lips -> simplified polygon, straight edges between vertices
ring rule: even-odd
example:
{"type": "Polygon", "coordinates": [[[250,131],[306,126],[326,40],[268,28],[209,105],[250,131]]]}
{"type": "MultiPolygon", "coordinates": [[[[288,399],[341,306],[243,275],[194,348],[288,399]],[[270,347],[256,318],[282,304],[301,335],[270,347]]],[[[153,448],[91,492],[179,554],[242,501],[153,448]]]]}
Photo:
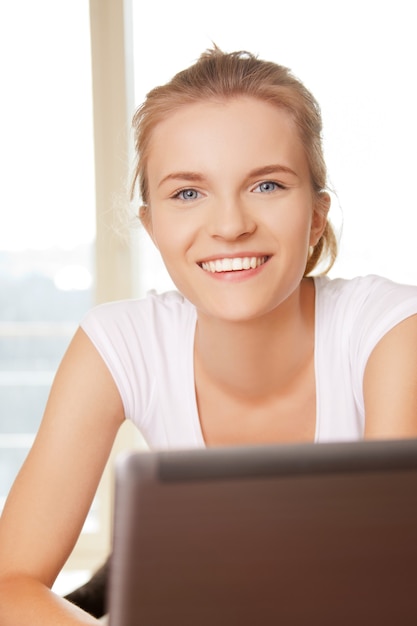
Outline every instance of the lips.
{"type": "Polygon", "coordinates": [[[254,269],[266,263],[270,256],[243,256],[245,257],[221,258],[199,263],[200,267],[204,270],[211,273],[217,273],[238,271],[254,269]]]}

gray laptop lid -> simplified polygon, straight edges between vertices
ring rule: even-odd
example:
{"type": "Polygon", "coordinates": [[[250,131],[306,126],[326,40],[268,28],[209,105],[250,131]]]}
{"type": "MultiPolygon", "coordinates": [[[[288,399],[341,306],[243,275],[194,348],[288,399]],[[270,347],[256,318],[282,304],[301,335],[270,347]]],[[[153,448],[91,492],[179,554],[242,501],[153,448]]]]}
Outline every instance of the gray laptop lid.
{"type": "Polygon", "coordinates": [[[213,448],[195,451],[129,453],[118,460],[114,528],[114,545],[110,594],[110,626],[255,626],[264,624],[361,626],[417,624],[417,440],[400,441],[213,448]]]}

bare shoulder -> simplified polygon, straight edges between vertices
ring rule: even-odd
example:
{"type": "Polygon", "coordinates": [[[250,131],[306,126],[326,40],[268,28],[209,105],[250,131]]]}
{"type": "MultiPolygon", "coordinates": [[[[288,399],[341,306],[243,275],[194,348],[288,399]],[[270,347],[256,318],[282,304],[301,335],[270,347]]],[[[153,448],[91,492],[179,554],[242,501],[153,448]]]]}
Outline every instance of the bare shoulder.
{"type": "Polygon", "coordinates": [[[365,372],[364,381],[364,392],[366,427],[365,434],[369,437],[417,437],[417,314],[409,317],[398,324],[385,335],[376,346],[369,358],[365,372]]]}
{"type": "Polygon", "coordinates": [[[62,408],[66,399],[72,407],[77,401],[85,403],[84,410],[90,409],[92,415],[100,411],[102,421],[108,416],[109,420],[113,418],[120,423],[123,419],[123,408],[121,399],[115,383],[105,363],[86,333],[80,328],[75,335],[59,367],[51,392],[46,413],[57,401],[62,408]]]}

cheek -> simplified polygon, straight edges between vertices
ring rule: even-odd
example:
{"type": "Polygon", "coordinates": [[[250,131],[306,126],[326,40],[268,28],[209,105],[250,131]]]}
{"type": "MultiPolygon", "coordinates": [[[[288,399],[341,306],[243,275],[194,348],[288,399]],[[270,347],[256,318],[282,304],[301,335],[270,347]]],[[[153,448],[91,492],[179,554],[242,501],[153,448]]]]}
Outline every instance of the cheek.
{"type": "Polygon", "coordinates": [[[152,238],[162,257],[166,265],[169,265],[174,262],[179,260],[186,247],[186,234],[183,228],[179,225],[177,220],[159,219],[156,214],[153,220],[152,238]]]}
{"type": "Polygon", "coordinates": [[[309,247],[310,243],[314,213],[313,205],[310,196],[301,203],[302,208],[299,212],[294,212],[294,229],[300,240],[300,245],[309,247]]]}
{"type": "Polygon", "coordinates": [[[187,251],[190,246],[195,242],[201,229],[201,219],[196,219],[196,214],[190,212],[173,209],[163,207],[155,209],[152,215],[152,231],[154,240],[157,244],[162,254],[172,255],[173,254],[187,251]]]}
{"type": "Polygon", "coordinates": [[[299,205],[292,205],[284,208],[278,215],[273,213],[268,221],[270,231],[275,231],[282,242],[286,241],[288,245],[298,248],[310,245],[313,210],[308,207],[299,209],[299,205]]]}

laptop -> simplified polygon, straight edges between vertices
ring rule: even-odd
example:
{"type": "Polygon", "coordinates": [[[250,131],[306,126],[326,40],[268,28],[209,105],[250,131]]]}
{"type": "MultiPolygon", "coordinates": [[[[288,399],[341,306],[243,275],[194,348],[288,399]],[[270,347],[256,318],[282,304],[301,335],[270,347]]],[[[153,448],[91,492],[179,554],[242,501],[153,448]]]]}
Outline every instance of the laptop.
{"type": "Polygon", "coordinates": [[[110,626],[252,626],[269,625],[372,626],[417,624],[417,439],[345,443],[220,447],[201,450],[126,453],[117,461],[113,559],[110,589],[110,626]]]}

